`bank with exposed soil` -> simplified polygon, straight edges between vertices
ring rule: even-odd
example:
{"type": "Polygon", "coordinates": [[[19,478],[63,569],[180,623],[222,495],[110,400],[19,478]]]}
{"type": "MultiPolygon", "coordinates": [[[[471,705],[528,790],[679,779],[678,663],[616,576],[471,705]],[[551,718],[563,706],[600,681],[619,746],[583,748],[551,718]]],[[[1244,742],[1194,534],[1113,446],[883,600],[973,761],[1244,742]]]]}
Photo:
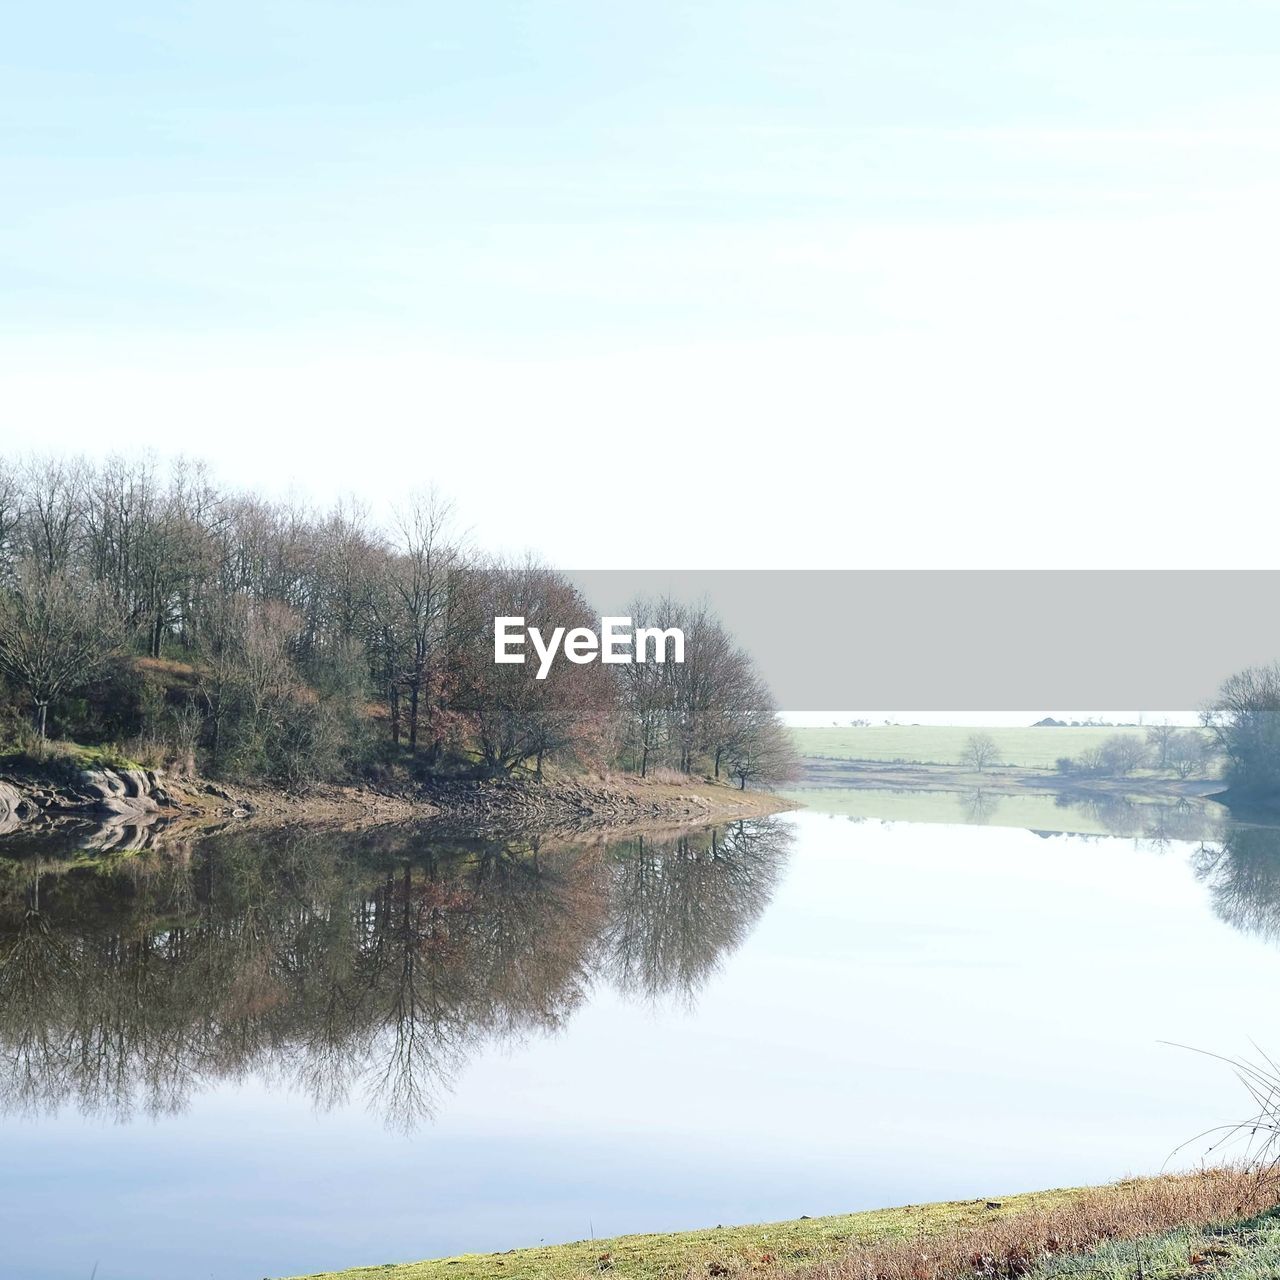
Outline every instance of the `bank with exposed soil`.
{"type": "Polygon", "coordinates": [[[136,847],[154,831],[245,824],[305,823],[359,826],[423,820],[477,832],[531,828],[562,831],[656,825],[708,824],[760,816],[794,807],[780,797],[705,780],[658,781],[623,775],[569,775],[545,779],[503,778],[394,785],[317,785],[295,792],[259,784],[236,784],[170,776],[124,763],[65,754],[44,764],[18,758],[0,762],[0,836],[60,828],[93,831],[98,847],[136,847]]]}

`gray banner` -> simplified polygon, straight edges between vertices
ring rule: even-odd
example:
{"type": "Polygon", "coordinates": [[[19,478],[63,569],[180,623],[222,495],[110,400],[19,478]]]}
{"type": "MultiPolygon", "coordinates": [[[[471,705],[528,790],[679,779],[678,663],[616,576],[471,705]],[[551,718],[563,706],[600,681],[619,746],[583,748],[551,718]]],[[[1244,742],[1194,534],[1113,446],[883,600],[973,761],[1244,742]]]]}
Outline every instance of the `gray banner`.
{"type": "Polygon", "coordinates": [[[783,709],[797,711],[834,709],[943,711],[1090,708],[1196,709],[1211,697],[1223,678],[1241,667],[1280,658],[1280,571],[665,571],[580,571],[570,575],[600,613],[621,612],[632,597],[670,595],[683,601],[706,601],[754,658],[783,709]]]}

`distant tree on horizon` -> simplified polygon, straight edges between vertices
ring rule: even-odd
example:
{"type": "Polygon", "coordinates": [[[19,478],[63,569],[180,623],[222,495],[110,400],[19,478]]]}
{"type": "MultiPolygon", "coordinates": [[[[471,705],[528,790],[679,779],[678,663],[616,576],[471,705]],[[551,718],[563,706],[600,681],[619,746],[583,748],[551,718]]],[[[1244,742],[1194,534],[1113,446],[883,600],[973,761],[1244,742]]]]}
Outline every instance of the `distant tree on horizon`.
{"type": "Polygon", "coordinates": [[[984,772],[988,766],[996,763],[998,748],[995,740],[989,733],[979,732],[967,736],[960,755],[960,763],[967,766],[980,773],[984,772]]]}

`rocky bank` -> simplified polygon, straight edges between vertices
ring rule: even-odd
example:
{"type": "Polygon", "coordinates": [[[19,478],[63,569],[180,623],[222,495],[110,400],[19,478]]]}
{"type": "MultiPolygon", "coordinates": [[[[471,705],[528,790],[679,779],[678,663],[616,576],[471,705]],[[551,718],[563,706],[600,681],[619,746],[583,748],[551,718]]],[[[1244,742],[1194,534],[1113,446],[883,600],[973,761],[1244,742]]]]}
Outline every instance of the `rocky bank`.
{"type": "Polygon", "coordinates": [[[780,798],[703,780],[660,782],[612,774],[557,778],[544,781],[505,778],[446,782],[405,788],[325,785],[295,793],[259,785],[223,785],[211,781],[171,778],[150,770],[100,767],[76,769],[63,764],[48,770],[28,766],[0,769],[0,836],[61,828],[83,845],[100,850],[147,847],[160,832],[174,828],[219,828],[227,824],[308,824],[351,827],[424,820],[477,833],[532,828],[561,831],[653,825],[705,824],[763,815],[790,807],[780,798]]]}

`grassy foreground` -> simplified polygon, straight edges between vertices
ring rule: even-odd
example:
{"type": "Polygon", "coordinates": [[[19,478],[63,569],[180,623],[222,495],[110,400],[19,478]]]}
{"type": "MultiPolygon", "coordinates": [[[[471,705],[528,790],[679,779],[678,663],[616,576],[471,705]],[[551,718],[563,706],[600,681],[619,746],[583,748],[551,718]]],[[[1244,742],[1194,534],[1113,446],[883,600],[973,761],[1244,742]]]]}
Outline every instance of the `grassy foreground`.
{"type": "Polygon", "coordinates": [[[1061,1202],[1073,1193],[1067,1189],[1010,1196],[996,1201],[976,1200],[884,1209],[846,1215],[807,1218],[746,1226],[733,1226],[673,1233],[635,1235],[516,1250],[499,1254],[470,1254],[393,1266],[384,1265],[323,1274],[306,1280],[473,1280],[569,1280],[606,1271],[617,1280],[660,1280],[697,1273],[721,1275],[777,1265],[790,1270],[845,1254],[851,1245],[912,1236],[1010,1214],[1019,1209],[1061,1202]]]}
{"type": "Polygon", "coordinates": [[[998,765],[1019,768],[1053,769],[1058,757],[1074,757],[1119,733],[1145,738],[1145,730],[1138,727],[995,727],[979,730],[968,726],[872,725],[868,726],[798,727],[791,730],[796,749],[802,756],[841,759],[919,764],[958,765],[968,737],[977,732],[988,734],[996,743],[998,765]]]}
{"type": "MultiPolygon", "coordinates": [[[[1241,1170],[1213,1170],[1195,1174],[1131,1180],[1104,1187],[1053,1190],[998,1198],[908,1206],[847,1215],[655,1235],[640,1235],[401,1264],[387,1264],[307,1277],[311,1280],[566,1280],[605,1275],[627,1280],[699,1280],[703,1277],[802,1276],[812,1280],[938,1280],[982,1274],[1025,1275],[1059,1255],[1081,1253],[1113,1239],[1132,1240],[1191,1229],[1188,1238],[1217,1223],[1239,1221],[1276,1206],[1276,1182],[1241,1170]]],[[[1204,1274],[1195,1269],[1169,1275],[1204,1274]]]]}

